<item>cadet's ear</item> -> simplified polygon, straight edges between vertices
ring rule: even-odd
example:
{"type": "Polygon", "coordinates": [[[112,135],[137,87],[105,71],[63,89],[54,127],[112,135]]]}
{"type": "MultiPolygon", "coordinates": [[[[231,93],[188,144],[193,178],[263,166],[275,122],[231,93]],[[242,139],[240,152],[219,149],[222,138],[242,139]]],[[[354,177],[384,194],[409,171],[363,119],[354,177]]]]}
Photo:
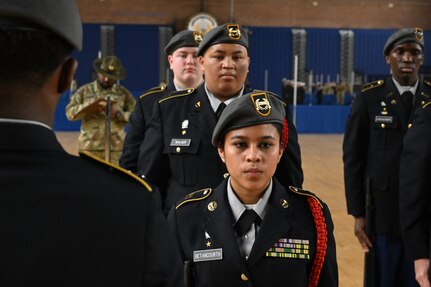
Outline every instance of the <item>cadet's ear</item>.
{"type": "Polygon", "coordinates": [[[392,63],[390,61],[390,57],[389,56],[385,56],[386,62],[388,64],[392,63]]]}
{"type": "Polygon", "coordinates": [[[283,154],[284,150],[284,146],[283,143],[280,143],[279,148],[279,152],[278,159],[277,163],[279,163],[283,154]]]}
{"type": "Polygon", "coordinates": [[[204,71],[205,70],[204,67],[204,57],[203,56],[199,56],[199,58],[198,58],[201,70],[204,71]]]}
{"type": "Polygon", "coordinates": [[[223,162],[224,164],[225,162],[225,155],[223,147],[222,147],[219,143],[217,147],[219,155],[221,159],[223,162]]]}
{"type": "Polygon", "coordinates": [[[168,58],[167,59],[170,66],[170,69],[172,69],[171,65],[172,65],[173,60],[173,56],[172,55],[168,55],[168,58]]]}
{"type": "Polygon", "coordinates": [[[78,65],[78,62],[75,60],[77,59],[69,58],[62,66],[61,68],[60,75],[57,88],[57,93],[61,94],[67,90],[69,89],[78,65]]]}

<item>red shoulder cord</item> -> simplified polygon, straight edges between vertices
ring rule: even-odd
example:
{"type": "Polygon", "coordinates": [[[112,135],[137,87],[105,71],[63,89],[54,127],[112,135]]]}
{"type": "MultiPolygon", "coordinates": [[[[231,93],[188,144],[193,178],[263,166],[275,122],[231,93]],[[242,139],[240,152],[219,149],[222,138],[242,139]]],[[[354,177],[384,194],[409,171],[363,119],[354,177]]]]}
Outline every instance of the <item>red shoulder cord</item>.
{"type": "Polygon", "coordinates": [[[283,127],[282,134],[281,138],[282,136],[283,152],[285,152],[283,151],[287,148],[288,140],[288,127],[286,119],[284,119],[283,122],[283,127]]]}
{"type": "Polygon", "coordinates": [[[315,257],[310,274],[310,276],[307,287],[314,287],[318,285],[319,278],[326,254],[327,246],[327,231],[326,226],[325,219],[323,215],[322,208],[318,200],[313,197],[308,197],[308,203],[310,207],[314,220],[316,226],[317,240],[316,253],[315,257]]]}

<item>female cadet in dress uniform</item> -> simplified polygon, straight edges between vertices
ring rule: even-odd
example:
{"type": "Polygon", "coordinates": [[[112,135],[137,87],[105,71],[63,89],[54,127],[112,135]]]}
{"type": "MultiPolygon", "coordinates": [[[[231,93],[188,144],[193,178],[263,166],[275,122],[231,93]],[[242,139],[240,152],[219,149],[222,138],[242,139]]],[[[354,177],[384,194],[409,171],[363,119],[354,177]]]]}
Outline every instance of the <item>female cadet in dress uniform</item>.
{"type": "Polygon", "coordinates": [[[227,106],[220,117],[213,134],[212,143],[218,148],[218,152],[229,173],[225,180],[215,189],[203,189],[190,194],[176,205],[170,212],[168,220],[179,243],[181,253],[185,263],[185,282],[187,286],[338,286],[338,276],[333,225],[329,210],[325,204],[313,194],[307,191],[292,187],[286,190],[273,176],[287,142],[287,129],[284,121],[285,113],[284,104],[273,95],[266,92],[259,92],[244,95],[227,106]]]}

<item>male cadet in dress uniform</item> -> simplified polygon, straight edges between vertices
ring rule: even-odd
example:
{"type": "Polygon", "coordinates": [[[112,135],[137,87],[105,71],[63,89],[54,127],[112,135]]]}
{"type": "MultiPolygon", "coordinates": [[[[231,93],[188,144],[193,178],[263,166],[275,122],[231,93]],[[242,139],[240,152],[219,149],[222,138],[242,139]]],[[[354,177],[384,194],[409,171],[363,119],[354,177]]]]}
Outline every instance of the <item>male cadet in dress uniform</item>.
{"type": "Polygon", "coordinates": [[[81,130],[78,140],[79,151],[87,151],[101,158],[105,158],[106,149],[110,148],[110,162],[118,165],[120,156],[122,151],[125,134],[124,128],[135,106],[135,100],[131,93],[124,87],[116,82],[126,77],[126,72],[120,60],[115,56],[108,56],[102,59],[96,59],[93,63],[93,67],[97,74],[96,80],[81,87],[71,96],[70,101],[66,108],[66,115],[69,120],[82,120],[81,130]],[[106,130],[105,124],[107,119],[106,112],[107,97],[110,101],[109,110],[109,131],[106,130]]]}
{"type": "Polygon", "coordinates": [[[214,130],[212,144],[218,148],[218,152],[231,175],[214,189],[208,188],[189,194],[171,210],[168,220],[178,241],[185,265],[187,286],[326,286],[331,287],[338,286],[338,277],[335,242],[333,234],[333,224],[328,207],[313,194],[295,187],[285,187],[273,176],[282,153],[284,145],[282,139],[287,137],[287,130],[283,128],[285,113],[285,106],[276,96],[261,92],[246,94],[229,104],[223,112],[214,130]]]}
{"type": "MultiPolygon", "coordinates": [[[[172,93],[168,96],[161,99],[155,104],[152,118],[147,128],[144,141],[141,147],[138,164],[138,172],[145,177],[152,183],[159,186],[168,184],[166,191],[162,191],[162,196],[166,201],[164,206],[166,212],[181,198],[192,191],[206,187],[215,187],[223,180],[226,170],[215,149],[211,144],[211,136],[222,108],[237,98],[241,97],[245,91],[244,85],[249,68],[250,59],[248,55],[248,39],[247,32],[237,24],[225,24],[214,28],[207,33],[199,45],[198,54],[201,67],[204,72],[205,82],[196,89],[192,89],[172,93]]],[[[299,147],[295,128],[287,115],[287,122],[290,134],[289,143],[279,166],[276,176],[284,186],[292,185],[301,187],[303,180],[299,147]]]]}
{"type": "Polygon", "coordinates": [[[412,125],[407,132],[404,140],[400,163],[400,207],[401,229],[407,255],[410,259],[414,260],[416,279],[419,283],[421,287],[430,287],[430,238],[431,202],[429,181],[429,177],[431,169],[431,101],[429,101],[416,110],[412,125]]]}
{"type": "Polygon", "coordinates": [[[419,70],[424,60],[424,42],[422,29],[401,29],[390,36],[385,45],[384,50],[386,61],[390,66],[392,76],[365,85],[353,105],[346,125],[343,148],[345,188],[348,213],[355,218],[354,231],[361,245],[364,252],[373,251],[376,267],[375,286],[415,286],[413,267],[413,261],[406,261],[400,233],[399,208],[399,165],[403,139],[410,123],[415,109],[423,102],[430,98],[431,90],[430,84],[422,81],[418,75],[419,70]],[[373,218],[368,218],[369,226],[374,224],[373,237],[366,233],[366,193],[374,204],[373,218]]]}
{"type": "Polygon", "coordinates": [[[0,143],[0,239],[0,286],[179,286],[182,281],[182,263],[172,241],[166,221],[160,210],[159,203],[146,182],[115,166],[86,154],[81,154],[81,158],[70,155],[61,147],[52,129],[56,107],[62,93],[69,88],[77,63],[70,55],[73,49],[82,50],[82,27],[77,6],[73,0],[1,0],[0,5],[0,132],[2,136],[0,143]]]}
{"type": "Polygon", "coordinates": [[[166,96],[175,91],[184,90],[190,88],[195,88],[201,84],[203,80],[202,75],[197,56],[197,48],[202,38],[200,33],[188,30],[184,30],[174,35],[164,49],[165,54],[168,55],[168,61],[173,74],[173,81],[167,85],[163,85],[151,89],[140,96],[133,112],[130,117],[122,154],[120,160],[120,166],[131,171],[136,172],[140,146],[144,140],[145,128],[150,119],[154,103],[162,97],[166,96]]]}

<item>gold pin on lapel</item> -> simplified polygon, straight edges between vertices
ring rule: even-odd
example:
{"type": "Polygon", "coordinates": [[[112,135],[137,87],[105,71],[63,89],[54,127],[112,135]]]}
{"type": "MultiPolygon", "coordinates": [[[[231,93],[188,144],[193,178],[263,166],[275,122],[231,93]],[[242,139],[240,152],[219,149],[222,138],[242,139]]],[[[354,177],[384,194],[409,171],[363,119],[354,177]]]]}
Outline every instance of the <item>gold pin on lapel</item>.
{"type": "Polygon", "coordinates": [[[217,202],[215,201],[213,201],[209,203],[207,207],[209,211],[215,211],[217,207],[217,202]]]}

